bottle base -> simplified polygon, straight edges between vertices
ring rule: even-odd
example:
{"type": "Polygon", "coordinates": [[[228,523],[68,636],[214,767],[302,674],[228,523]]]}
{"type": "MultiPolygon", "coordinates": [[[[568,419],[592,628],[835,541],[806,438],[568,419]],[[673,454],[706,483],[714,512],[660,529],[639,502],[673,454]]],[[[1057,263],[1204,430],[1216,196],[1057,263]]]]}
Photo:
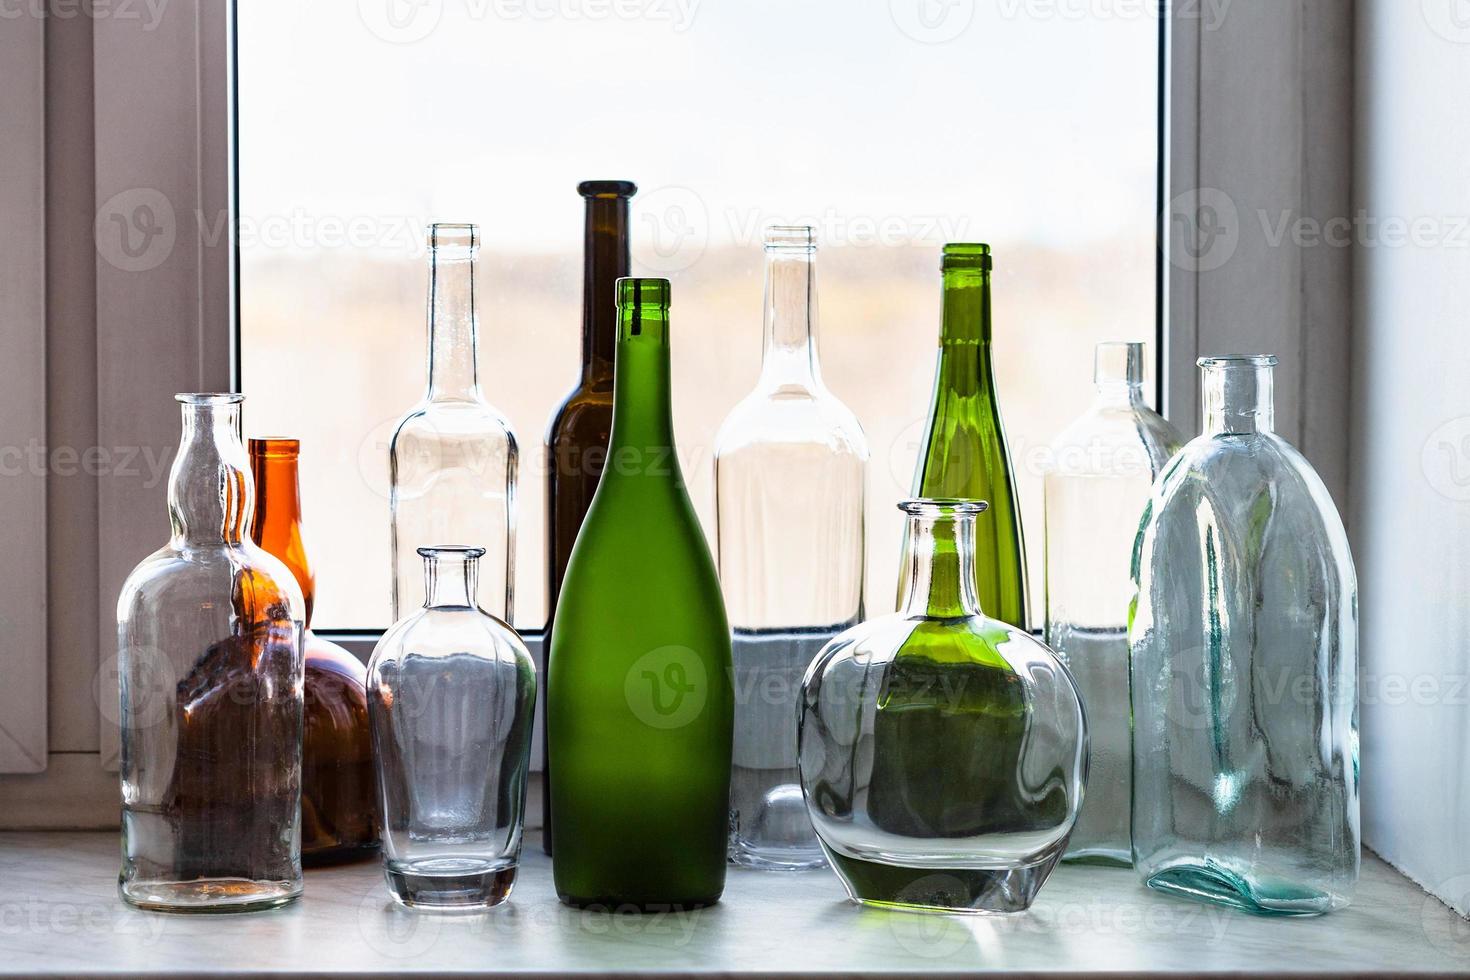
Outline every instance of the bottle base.
{"type": "Polygon", "coordinates": [[[1075,848],[1067,850],[1062,859],[1062,863],[1101,867],[1124,868],[1133,868],[1131,851],[1113,848],[1097,847],[1087,847],[1079,849],[1075,848]]]}
{"type": "Polygon", "coordinates": [[[796,848],[786,849],[758,849],[733,843],[729,855],[729,863],[733,866],[751,870],[775,872],[801,872],[822,869],[828,864],[822,851],[796,848]]]}
{"type": "Polygon", "coordinates": [[[450,864],[460,866],[442,869],[422,866],[385,866],[385,878],[390,895],[402,906],[418,910],[459,911],[479,911],[500,905],[509,897],[516,878],[517,866],[481,867],[464,871],[462,861],[449,862],[425,862],[425,864],[450,864]]]}
{"type": "Polygon", "coordinates": [[[1057,854],[1036,863],[1020,867],[991,869],[915,867],[879,863],[846,856],[829,851],[829,858],[853,901],[867,906],[900,911],[949,914],[1010,914],[1027,910],[1058,860],[1057,854]]]}
{"type": "Polygon", "coordinates": [[[119,895],[127,904],[145,911],[186,914],[224,914],[262,911],[282,907],[296,900],[302,893],[302,881],[260,881],[238,878],[203,878],[185,882],[161,882],[119,881],[119,895]]]}
{"type": "Polygon", "coordinates": [[[1147,886],[1159,892],[1235,909],[1262,916],[1310,916],[1321,915],[1346,905],[1346,901],[1320,890],[1284,881],[1251,881],[1212,861],[1206,861],[1202,864],[1177,864],[1151,874],[1146,879],[1147,886]]]}
{"type": "Polygon", "coordinates": [[[637,913],[652,914],[689,912],[713,906],[719,902],[720,895],[668,902],[633,900],[611,897],[586,898],[558,892],[559,901],[570,907],[590,911],[610,913],[637,913]]]}

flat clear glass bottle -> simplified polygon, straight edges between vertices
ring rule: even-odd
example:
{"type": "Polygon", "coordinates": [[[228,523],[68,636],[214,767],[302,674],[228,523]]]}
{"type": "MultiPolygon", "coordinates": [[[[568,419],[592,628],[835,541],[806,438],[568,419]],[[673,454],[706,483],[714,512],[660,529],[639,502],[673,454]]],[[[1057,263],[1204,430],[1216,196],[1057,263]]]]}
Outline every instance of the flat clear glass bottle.
{"type": "Polygon", "coordinates": [[[428,385],[424,398],[401,419],[390,443],[390,502],[393,564],[392,608],[394,621],[423,605],[423,579],[417,549],[447,542],[465,542],[484,549],[484,609],[506,622],[513,622],[513,602],[518,448],[516,438],[506,418],[484,399],[477,376],[478,323],[476,309],[476,259],[479,245],[478,230],[473,224],[434,224],[429,230],[428,385]]]}
{"type": "Polygon", "coordinates": [[[1132,843],[1136,871],[1150,888],[1267,915],[1312,915],[1347,906],[1358,876],[1360,853],[1357,687],[1357,586],[1347,537],[1331,496],[1304,457],[1274,432],[1273,356],[1202,358],[1205,431],[1174,456],[1155,485],[1138,538],[1134,560],[1135,600],[1129,623],[1133,725],[1132,843]]]}
{"type": "Polygon", "coordinates": [[[300,818],[304,667],[302,648],[304,602],[299,586],[285,565],[250,541],[254,483],[239,432],[240,394],[180,394],[184,429],[168,482],[170,542],[137,565],[124,583],[117,605],[121,713],[122,863],[118,887],[123,900],[143,909],[178,912],[232,912],[271,908],[293,901],[302,891],[300,818]]]}
{"type": "Polygon", "coordinates": [[[510,894],[519,865],[536,687],[535,665],[515,630],[477,605],[477,572],[483,549],[461,545],[420,548],[427,597],[422,608],[396,623],[378,642],[368,666],[369,708],[380,792],[385,877],[392,897],[407,908],[471,910],[500,905],[510,894]]]}
{"type": "Polygon", "coordinates": [[[1138,530],[1155,479],[1183,442],[1169,423],[1147,406],[1144,394],[1144,344],[1111,341],[1096,347],[1094,378],[1096,396],[1087,410],[1053,440],[1044,483],[1046,640],[1077,680],[1087,710],[1091,756],[1088,794],[1064,859],[1117,866],[1131,866],[1130,821],[1132,764],[1127,617],[1133,589],[1129,567],[1138,530]]]}
{"type": "Polygon", "coordinates": [[[801,870],[825,863],[801,797],[796,756],[796,712],[801,680],[813,657],[830,639],[862,619],[865,560],[864,515],[868,446],[856,417],[826,387],[821,378],[816,345],[815,238],[810,226],[769,228],[765,238],[766,276],[762,372],[754,390],[732,410],[718,433],[714,452],[717,550],[722,589],[733,632],[736,705],[730,855],[733,863],[770,870],[801,870]]]}

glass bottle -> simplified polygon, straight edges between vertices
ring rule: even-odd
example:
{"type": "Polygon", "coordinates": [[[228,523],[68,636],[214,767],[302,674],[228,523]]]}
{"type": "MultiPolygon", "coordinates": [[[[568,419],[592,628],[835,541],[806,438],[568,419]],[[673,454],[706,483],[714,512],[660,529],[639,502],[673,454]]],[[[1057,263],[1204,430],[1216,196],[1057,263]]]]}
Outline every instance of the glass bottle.
{"type": "Polygon", "coordinates": [[[1202,358],[1205,431],[1170,461],[1148,504],[1134,554],[1136,598],[1129,625],[1134,732],[1133,849],[1136,870],[1151,888],[1264,914],[1317,914],[1347,905],[1359,868],[1356,579],[1345,531],[1329,494],[1306,460],[1274,431],[1273,356],[1202,358]]]}
{"type": "Polygon", "coordinates": [[[477,377],[476,259],[479,241],[475,224],[434,224],[429,228],[428,385],[424,398],[399,423],[390,443],[390,496],[393,563],[393,615],[395,622],[422,605],[424,594],[417,549],[449,541],[469,543],[485,549],[485,609],[507,622],[513,622],[513,586],[517,441],[505,417],[484,400],[477,377]]]}
{"type": "Polygon", "coordinates": [[[730,635],[714,563],[687,493],[673,440],[670,384],[669,283],[662,279],[619,280],[619,321],[612,434],[607,466],[577,540],[559,599],[550,665],[548,716],[556,891],[563,901],[576,906],[688,909],[717,902],[725,882],[733,726],[730,635]]]}
{"type": "MultiPolygon", "coordinates": [[[[992,357],[991,284],[992,259],[988,244],[949,244],[944,246],[942,261],[943,292],[942,321],[933,398],[914,483],[914,497],[987,500],[991,514],[977,525],[977,590],[982,607],[995,618],[1023,629],[1027,628],[1027,589],[1025,551],[1013,470],[999,408],[992,357]]],[[[910,567],[906,557],[900,568],[910,567]]]]}
{"type": "Polygon", "coordinates": [[[303,700],[303,597],[288,568],[249,540],[254,490],[239,430],[240,394],[179,394],[183,417],[182,438],[169,478],[170,541],[135,567],[124,583],[118,602],[118,669],[121,683],[122,899],[135,906],[158,911],[247,911],[284,905],[301,894],[300,815],[303,700]]]}
{"type": "Polygon", "coordinates": [[[731,795],[731,859],[738,864],[767,869],[803,869],[825,863],[801,797],[796,761],[796,710],[801,680],[814,655],[834,636],[863,619],[865,475],[869,449],[856,417],[824,386],[818,365],[816,342],[815,242],[812,227],[772,227],[766,234],[765,340],[761,374],[754,390],[734,408],[719,431],[714,452],[717,548],[721,582],[731,624],[737,702],[731,795]]]}
{"type": "MultiPolygon", "coordinates": [[[[577,385],[556,409],[548,430],[547,532],[548,618],[543,649],[549,649],[556,604],[575,539],[600,480],[610,437],[613,408],[614,357],[617,338],[616,280],[628,275],[630,266],[628,220],[630,198],[636,193],[636,185],[628,181],[609,180],[581,182],[577,191],[585,200],[583,297],[582,312],[582,369],[577,385]]],[[[543,848],[551,853],[551,797],[543,791],[543,848]]],[[[543,744],[543,780],[548,780],[549,754],[543,744]]]]}
{"type": "Polygon", "coordinates": [[[284,563],[300,586],[304,599],[305,714],[302,771],[302,861],[307,866],[335,863],[367,856],[377,851],[376,790],[368,723],[364,665],[345,649],[314,634],[310,629],[316,579],[303,542],[298,471],[299,440],[283,438],[250,439],[248,445],[256,491],[252,540],[284,563]]]}
{"type": "Polygon", "coordinates": [[[426,585],[424,607],[396,623],[376,645],[368,666],[369,709],[380,791],[385,877],[392,897],[409,908],[474,909],[498,905],[510,895],[519,863],[536,688],[535,665],[515,630],[477,605],[477,571],[483,548],[438,545],[420,549],[426,585]]]}
{"type": "Polygon", "coordinates": [[[1086,724],[1076,686],[1060,661],[1029,633],[984,615],[975,587],[977,519],[986,506],[978,501],[912,500],[900,505],[908,516],[906,589],[899,612],[851,628],[827,645],[806,675],[799,719],[799,757],[802,786],[817,836],[852,900],[871,905],[931,911],[1016,912],[1029,906],[1064,851],[1082,800],[1088,757],[1086,724]]]}
{"type": "Polygon", "coordinates": [[[1095,356],[1095,398],[1089,409],[1055,438],[1044,482],[1046,642],[1068,666],[1081,691],[1088,715],[1090,750],[1089,791],[1065,859],[1119,866],[1131,866],[1130,823],[1131,789],[1131,735],[1127,619],[1132,590],[1129,559],[1154,480],[1183,442],[1170,424],[1147,406],[1143,392],[1143,343],[1099,343],[1095,356]]]}

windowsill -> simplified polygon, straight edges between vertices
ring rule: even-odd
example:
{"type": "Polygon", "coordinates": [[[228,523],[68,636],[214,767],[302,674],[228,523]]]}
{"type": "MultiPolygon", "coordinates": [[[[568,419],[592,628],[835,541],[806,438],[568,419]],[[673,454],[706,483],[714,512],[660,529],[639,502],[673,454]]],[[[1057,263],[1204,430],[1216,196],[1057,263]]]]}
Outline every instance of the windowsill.
{"type": "Polygon", "coordinates": [[[1349,973],[1382,971],[1470,969],[1464,921],[1374,856],[1366,853],[1355,903],[1343,912],[1317,919],[1265,919],[1168,898],[1142,889],[1129,871],[1062,866],[1027,914],[1003,918],[940,917],[861,909],[846,902],[838,881],[826,870],[789,876],[731,870],[724,900],[714,908],[681,915],[604,915],[577,911],[558,904],[538,840],[528,840],[520,879],[509,904],[486,914],[450,916],[406,913],[391,905],[376,861],[308,872],[305,897],[283,911],[237,916],[169,916],[132,911],[115,896],[118,839],[114,833],[1,833],[0,972],[79,974],[315,973],[727,973],[836,972],[850,975],[966,971],[1020,971],[1057,974],[1096,971],[1179,973],[1262,971],[1349,973]]]}

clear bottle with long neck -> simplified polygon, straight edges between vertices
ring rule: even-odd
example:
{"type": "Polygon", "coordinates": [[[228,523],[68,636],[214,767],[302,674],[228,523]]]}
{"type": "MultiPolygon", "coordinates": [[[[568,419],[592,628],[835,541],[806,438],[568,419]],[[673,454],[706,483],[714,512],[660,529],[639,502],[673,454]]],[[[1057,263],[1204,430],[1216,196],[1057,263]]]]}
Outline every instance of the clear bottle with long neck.
{"type": "Polygon", "coordinates": [[[310,631],[316,579],[304,541],[298,466],[299,440],[290,438],[251,438],[248,447],[256,489],[252,538],[261,548],[280,559],[293,574],[302,591],[305,604],[305,728],[302,768],[302,860],[308,866],[336,863],[372,855],[378,848],[375,778],[368,722],[365,665],[343,648],[310,631]]]}
{"type": "Polygon", "coordinates": [[[1066,859],[1123,866],[1131,864],[1130,836],[1131,767],[1127,611],[1132,592],[1129,559],[1154,480],[1183,442],[1171,425],[1148,406],[1144,396],[1144,344],[1115,342],[1097,345],[1094,371],[1095,397],[1088,409],[1053,440],[1045,479],[1045,625],[1047,642],[1070,668],[1084,695],[1091,734],[1091,777],[1087,796],[1066,859]]]}
{"type": "MultiPolygon", "coordinates": [[[[616,281],[629,274],[629,202],[637,188],[631,181],[603,180],[580,183],[577,191],[585,200],[581,370],[579,381],[554,412],[547,432],[547,604],[546,649],[554,626],[555,609],[572,548],[600,480],[609,442],[613,412],[613,387],[617,324],[616,281]]],[[[543,792],[543,847],[551,852],[550,794],[543,792]]],[[[550,762],[543,747],[543,772],[550,762]]]]}
{"type": "Polygon", "coordinates": [[[472,224],[435,224],[429,229],[428,384],[424,398],[401,419],[390,444],[390,498],[393,568],[392,610],[394,621],[423,604],[423,583],[417,549],[452,542],[471,544],[486,551],[482,566],[484,609],[507,622],[513,622],[517,460],[517,440],[506,418],[483,398],[477,375],[478,322],[476,308],[476,261],[479,243],[478,229],[472,224]]]}
{"type": "Polygon", "coordinates": [[[718,565],[732,631],[737,706],[732,789],[731,859],[738,864],[768,869],[802,869],[824,863],[802,799],[796,757],[796,706],[802,678],[813,657],[831,638],[862,619],[865,557],[864,513],[868,447],[858,419],[824,385],[819,368],[816,333],[815,239],[810,226],[769,228],[765,238],[766,274],[762,371],[753,391],[732,410],[718,433],[714,457],[718,565]]]}
{"type": "Polygon", "coordinates": [[[620,279],[613,428],[607,466],[574,548],[560,597],[549,663],[547,733],[550,749],[555,887],[562,900],[573,905],[675,910],[708,905],[719,898],[725,882],[734,704],[731,686],[730,635],[714,563],[686,489],[673,437],[670,379],[669,285],[666,279],[620,279]]]}
{"type": "Polygon", "coordinates": [[[943,302],[938,361],[929,418],[912,488],[915,497],[987,500],[991,510],[977,523],[977,583],[980,600],[988,615],[1021,628],[1027,628],[1027,580],[1025,552],[1016,482],[1000,412],[992,352],[991,284],[992,258],[989,245],[956,243],[944,246],[942,262],[943,302]]]}
{"type": "Polygon", "coordinates": [[[302,890],[300,818],[304,664],[302,654],[304,599],[291,571],[249,539],[254,500],[249,462],[239,436],[240,394],[180,394],[184,434],[168,480],[171,540],[131,571],[118,599],[123,863],[118,885],[123,899],[138,907],[163,911],[248,910],[279,906],[297,897],[302,890]]]}
{"type": "Polygon", "coordinates": [[[1325,486],[1302,455],[1274,432],[1273,356],[1202,359],[1205,431],[1176,453],[1155,485],[1135,544],[1133,574],[1137,592],[1129,616],[1133,770],[1132,844],[1135,867],[1143,881],[1155,889],[1264,914],[1319,914],[1349,904],[1359,869],[1356,577],[1344,527],[1325,486]]]}

